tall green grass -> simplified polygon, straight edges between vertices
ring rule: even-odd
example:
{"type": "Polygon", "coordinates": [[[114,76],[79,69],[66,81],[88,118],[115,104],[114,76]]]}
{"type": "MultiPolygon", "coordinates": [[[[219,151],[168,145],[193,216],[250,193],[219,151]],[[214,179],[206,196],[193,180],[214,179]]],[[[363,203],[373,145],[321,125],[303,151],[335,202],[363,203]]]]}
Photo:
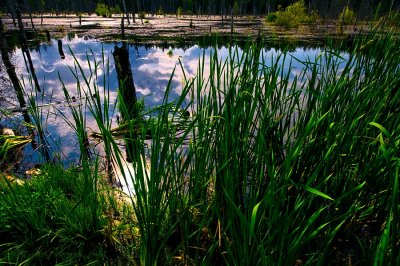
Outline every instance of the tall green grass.
{"type": "Polygon", "coordinates": [[[270,62],[264,62],[262,48],[252,44],[242,52],[232,46],[229,58],[222,61],[216,52],[212,53],[207,75],[201,59],[196,79],[188,79],[181,96],[175,103],[177,107],[185,106],[193,115],[178,139],[174,137],[174,124],[167,114],[177,115],[176,108],[165,108],[158,116],[158,122],[150,126],[153,137],[149,149],[150,173],[144,171],[142,164],[136,165],[134,182],[136,195],[133,203],[140,233],[140,258],[142,264],[153,265],[161,263],[216,264],[222,263],[244,265],[267,264],[288,265],[299,261],[312,264],[328,264],[357,262],[361,264],[394,265],[398,262],[398,170],[399,92],[399,63],[398,41],[388,36],[356,41],[345,59],[337,49],[327,47],[317,58],[303,62],[304,69],[292,80],[285,64],[291,69],[290,55],[284,52],[270,62]],[[188,138],[191,143],[187,146],[182,145],[188,138]]]}
{"type": "MultiPolygon", "coordinates": [[[[91,226],[85,234],[96,234],[103,243],[114,245],[123,239],[129,239],[119,255],[129,257],[131,262],[147,265],[182,264],[271,265],[318,264],[398,265],[399,261],[399,160],[400,128],[399,107],[400,63],[399,41],[389,35],[357,39],[346,57],[336,48],[327,46],[318,57],[301,62],[303,66],[301,73],[292,78],[290,74],[294,60],[301,61],[284,51],[266,62],[262,45],[250,43],[243,51],[231,46],[228,58],[222,60],[216,50],[211,52],[209,65],[205,65],[205,54],[200,58],[196,78],[187,77],[180,97],[171,102],[169,96],[173,82],[168,83],[163,105],[141,112],[150,119],[134,119],[125,126],[139,138],[134,140],[145,148],[130,152],[136,153],[133,173],[125,167],[125,154],[113,134],[107,78],[104,78],[103,90],[95,84],[99,67],[109,69],[107,59],[91,63],[91,73],[89,78],[77,63],[75,71],[81,72],[83,80],[76,76],[81,95],[86,97],[83,108],[70,107],[75,119],[69,123],[77,132],[82,154],[86,154],[85,108],[96,120],[106,156],[122,173],[120,178],[132,181],[134,192],[128,202],[134,213],[127,212],[120,219],[123,227],[130,229],[110,242],[104,232],[117,231],[116,226],[102,231],[105,221],[101,216],[102,203],[111,193],[102,193],[97,186],[101,180],[97,161],[85,156],[83,171],[85,201],[79,201],[72,212],[85,206],[80,221],[91,226]]],[[[2,192],[2,209],[19,205],[18,197],[28,197],[29,193],[9,186],[10,192],[2,192]]],[[[21,219],[28,224],[48,225],[48,220],[34,216],[21,219]]],[[[72,220],[65,230],[75,229],[73,217],[67,216],[64,221],[72,220]]],[[[120,112],[127,112],[126,103],[119,97],[120,112]]],[[[31,235],[32,243],[43,238],[44,234],[31,235]]],[[[96,252],[103,258],[105,246],[101,244],[96,252]]],[[[65,239],[77,244],[78,239],[67,235],[65,239]]],[[[2,220],[16,215],[9,210],[2,220]]],[[[7,254],[16,255],[7,243],[7,254]]],[[[66,217],[59,212],[50,217],[66,217]]],[[[14,225],[15,221],[7,221],[2,223],[14,225]]],[[[6,232],[21,232],[14,228],[6,232]]],[[[18,247],[18,253],[26,247],[18,247]]]]}
{"type": "MultiPolygon", "coordinates": [[[[46,166],[41,169],[43,173],[23,185],[14,185],[8,182],[2,177],[0,197],[0,218],[1,228],[0,263],[10,265],[70,265],[95,263],[100,264],[107,260],[108,250],[114,247],[107,247],[107,237],[106,230],[109,221],[105,215],[108,204],[103,196],[101,204],[96,200],[100,195],[88,190],[88,186],[83,174],[73,169],[65,171],[61,166],[46,166]]],[[[91,175],[99,175],[94,170],[91,175]]]]}

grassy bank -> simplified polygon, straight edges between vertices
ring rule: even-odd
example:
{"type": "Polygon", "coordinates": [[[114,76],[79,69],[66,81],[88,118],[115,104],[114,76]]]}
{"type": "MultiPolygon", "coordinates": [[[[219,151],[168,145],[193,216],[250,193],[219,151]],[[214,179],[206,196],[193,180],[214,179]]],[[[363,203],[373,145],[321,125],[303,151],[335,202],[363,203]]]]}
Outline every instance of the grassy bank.
{"type": "MultiPolygon", "coordinates": [[[[135,149],[134,173],[121,171],[124,179],[131,179],[135,194],[130,200],[119,200],[119,192],[103,184],[104,174],[98,171],[99,161],[87,152],[84,110],[89,110],[96,120],[106,156],[123,170],[125,155],[112,133],[107,89],[93,85],[98,78],[95,74],[101,67],[108,69],[106,60],[92,64],[93,75],[85,78],[76,75],[81,94],[95,95],[84,100],[81,105],[69,105],[75,120],[69,121],[76,130],[82,154],[82,171],[64,170],[57,166],[44,167],[43,174],[20,186],[5,181],[0,191],[0,240],[0,261],[6,263],[46,264],[50,263],[73,264],[113,264],[118,262],[148,265],[180,264],[199,265],[293,265],[314,264],[396,265],[400,264],[399,247],[399,169],[400,119],[398,115],[400,106],[399,41],[389,35],[373,38],[359,38],[345,59],[338,49],[327,47],[318,57],[302,62],[303,67],[293,80],[284,64],[292,64],[284,59],[291,56],[284,52],[266,63],[260,44],[250,44],[242,51],[232,46],[228,59],[223,60],[213,51],[209,66],[200,57],[197,76],[186,80],[181,96],[172,103],[167,100],[173,85],[168,84],[164,103],[161,107],[141,112],[151,117],[146,121],[135,119],[126,124],[133,140],[141,149],[135,149]],[[148,168],[142,161],[144,157],[148,163],[148,168]],[[191,116],[182,116],[188,110],[191,116]]],[[[119,99],[119,108],[124,113],[123,99],[119,99]]],[[[107,85],[107,70],[102,81],[107,85]]]]}

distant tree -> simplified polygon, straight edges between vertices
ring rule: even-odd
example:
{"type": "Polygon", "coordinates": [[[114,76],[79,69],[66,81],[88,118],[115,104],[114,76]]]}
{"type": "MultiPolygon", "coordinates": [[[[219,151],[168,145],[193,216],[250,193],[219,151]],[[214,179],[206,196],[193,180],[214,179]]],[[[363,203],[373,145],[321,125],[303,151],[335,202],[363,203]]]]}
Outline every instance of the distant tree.
{"type": "MultiPolygon", "coordinates": [[[[277,11],[279,5],[284,9],[297,1],[295,0],[145,0],[62,0],[0,0],[0,8],[4,11],[8,12],[13,16],[12,8],[16,2],[20,3],[20,7],[23,12],[45,12],[56,11],[57,13],[66,11],[79,12],[94,12],[98,4],[103,4],[109,7],[121,6],[125,14],[130,13],[138,13],[142,11],[156,13],[160,8],[166,13],[176,13],[180,6],[182,9],[182,13],[188,14],[229,15],[232,7],[235,15],[250,14],[266,15],[266,13],[277,11]]],[[[308,12],[315,10],[323,17],[337,18],[339,14],[347,4],[355,13],[362,12],[362,15],[371,17],[379,7],[380,15],[386,14],[391,10],[397,10],[400,6],[400,2],[397,0],[328,0],[305,0],[304,2],[308,12]]]]}
{"type": "Polygon", "coordinates": [[[236,0],[234,3],[233,7],[233,11],[234,15],[239,15],[240,13],[240,9],[239,2],[236,0]]]}
{"type": "Polygon", "coordinates": [[[129,13],[128,13],[126,8],[126,4],[125,0],[122,0],[123,8],[124,12],[126,15],[127,21],[129,25],[130,23],[129,17],[129,13]]]}

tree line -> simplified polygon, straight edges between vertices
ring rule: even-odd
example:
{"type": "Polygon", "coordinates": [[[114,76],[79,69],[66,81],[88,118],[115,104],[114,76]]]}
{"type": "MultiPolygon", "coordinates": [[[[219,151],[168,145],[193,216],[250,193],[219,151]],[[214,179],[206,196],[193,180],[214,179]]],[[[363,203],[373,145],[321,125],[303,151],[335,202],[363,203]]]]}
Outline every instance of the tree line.
{"type": "MultiPolygon", "coordinates": [[[[177,13],[191,15],[217,15],[234,13],[236,15],[264,15],[277,10],[281,7],[284,8],[298,0],[16,0],[0,0],[1,12],[13,13],[16,5],[24,12],[40,13],[47,12],[51,12],[58,13],[62,12],[89,13],[94,13],[98,4],[103,4],[115,10],[120,10],[126,13],[137,13],[142,12],[154,14],[175,14],[177,13]]],[[[389,12],[390,10],[399,11],[400,7],[400,0],[303,0],[310,13],[313,10],[323,17],[336,17],[345,6],[348,6],[354,10],[359,17],[372,17],[377,11],[381,14],[389,12]]]]}

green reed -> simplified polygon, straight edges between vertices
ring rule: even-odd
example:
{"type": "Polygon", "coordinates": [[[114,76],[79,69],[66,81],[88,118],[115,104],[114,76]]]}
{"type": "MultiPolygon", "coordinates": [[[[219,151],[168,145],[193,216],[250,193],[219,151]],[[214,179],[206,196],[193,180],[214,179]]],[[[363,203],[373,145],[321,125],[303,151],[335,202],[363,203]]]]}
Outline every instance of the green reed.
{"type": "Polygon", "coordinates": [[[392,143],[391,150],[385,162],[379,153],[387,146],[379,146],[377,127],[388,132],[398,132],[398,119],[395,115],[399,98],[396,90],[399,79],[397,40],[388,37],[356,41],[348,58],[344,60],[337,49],[328,48],[317,58],[303,62],[304,68],[292,81],[284,65],[292,63],[285,60],[291,55],[283,53],[269,62],[264,61],[261,48],[251,44],[242,53],[235,48],[231,48],[229,59],[221,60],[216,52],[210,55],[209,76],[205,75],[204,58],[200,60],[198,73],[195,79],[187,80],[182,96],[174,102],[177,107],[191,99],[185,107],[194,114],[180,138],[171,137],[172,124],[166,112],[159,113],[158,123],[152,125],[153,138],[150,145],[150,173],[145,172],[139,163],[135,171],[135,212],[141,234],[140,255],[142,264],[156,264],[165,259],[179,258],[180,263],[274,264],[291,264],[298,260],[320,264],[344,260],[349,256],[363,263],[396,263],[398,256],[396,250],[398,238],[397,207],[397,157],[398,139],[390,140],[396,133],[381,137],[381,145],[392,143]],[[340,241],[345,241],[352,249],[345,255],[340,241]],[[372,261],[367,254],[377,254],[372,261]],[[190,146],[182,147],[187,138],[190,146]],[[361,252],[365,257],[358,257],[361,252]]]}

